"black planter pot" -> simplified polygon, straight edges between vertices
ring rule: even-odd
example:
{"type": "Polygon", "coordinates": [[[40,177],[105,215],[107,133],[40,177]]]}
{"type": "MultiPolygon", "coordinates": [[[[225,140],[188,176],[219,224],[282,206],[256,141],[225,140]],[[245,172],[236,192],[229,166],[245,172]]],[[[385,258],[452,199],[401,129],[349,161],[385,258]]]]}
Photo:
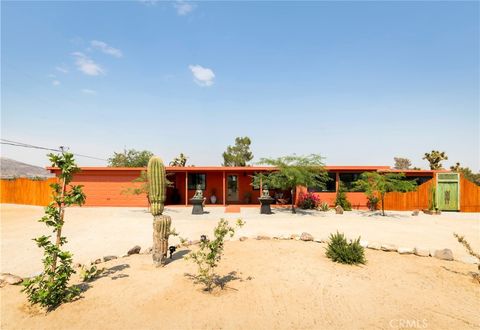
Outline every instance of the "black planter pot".
{"type": "Polygon", "coordinates": [[[271,197],[261,197],[257,199],[260,201],[261,205],[260,214],[272,214],[271,207],[271,203],[272,205],[275,201],[276,200],[271,197]]]}
{"type": "Polygon", "coordinates": [[[190,201],[193,206],[192,210],[192,214],[197,215],[199,215],[204,214],[203,207],[203,199],[192,198],[190,201]]]}

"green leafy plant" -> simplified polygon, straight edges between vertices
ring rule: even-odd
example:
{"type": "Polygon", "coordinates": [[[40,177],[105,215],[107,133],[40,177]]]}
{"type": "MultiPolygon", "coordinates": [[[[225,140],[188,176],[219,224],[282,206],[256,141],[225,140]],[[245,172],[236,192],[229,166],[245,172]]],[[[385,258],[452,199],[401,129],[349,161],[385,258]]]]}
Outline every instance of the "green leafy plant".
{"type": "Polygon", "coordinates": [[[297,186],[325,188],[325,183],[330,179],[324,167],[323,159],[320,155],[314,154],[306,156],[297,156],[295,154],[274,159],[270,158],[262,158],[258,163],[276,167],[278,170],[268,173],[259,173],[254,175],[252,185],[259,185],[262,181],[262,185],[266,185],[270,188],[278,188],[284,190],[289,190],[291,194],[291,207],[292,213],[296,213],[295,208],[295,194],[297,186]]]}
{"type": "Polygon", "coordinates": [[[330,240],[326,249],[326,256],[332,260],[332,261],[347,264],[365,264],[366,260],[364,254],[364,248],[360,244],[360,237],[353,241],[348,242],[344,235],[338,232],[330,235],[330,240]]]}
{"type": "Polygon", "coordinates": [[[104,268],[100,268],[100,269],[95,265],[90,264],[88,267],[84,265],[81,266],[80,271],[80,276],[83,282],[87,282],[91,281],[100,275],[104,270],[104,268]]]}
{"type": "Polygon", "coordinates": [[[153,156],[153,153],[147,150],[139,151],[132,149],[124,149],[123,152],[114,152],[114,155],[108,159],[108,166],[113,167],[146,167],[150,158],[153,156]]]}
{"type": "Polygon", "coordinates": [[[29,301],[33,304],[39,304],[49,310],[53,309],[62,303],[70,301],[78,295],[80,290],[76,287],[69,287],[68,282],[71,276],[75,272],[72,266],[72,253],[60,249],[67,241],[66,237],[62,236],[62,230],[64,223],[65,208],[72,205],[82,206],[85,202],[85,195],[82,191],[82,186],[69,185],[74,174],[80,170],[76,165],[72,154],[67,152],[63,152],[60,154],[49,154],[48,156],[52,166],[60,169],[59,179],[60,183],[51,183],[53,201],[45,208],[45,214],[39,221],[44,223],[51,228],[56,237],[53,243],[50,236],[44,235],[34,239],[38,247],[45,249],[43,261],[44,271],[39,275],[24,281],[24,287],[22,291],[26,292],[29,301]]]}
{"type": "Polygon", "coordinates": [[[351,211],[352,209],[351,204],[348,200],[346,194],[346,189],[344,183],[340,181],[339,184],[339,188],[336,195],[335,206],[340,206],[346,211],[351,211]]]}
{"type": "Polygon", "coordinates": [[[324,212],[330,211],[328,210],[330,209],[329,206],[327,202],[323,202],[319,205],[319,209],[324,212]]]}
{"type": "MultiPolygon", "coordinates": [[[[198,267],[198,271],[196,276],[193,276],[198,283],[202,283],[205,287],[205,290],[210,292],[213,288],[215,284],[220,284],[218,280],[220,278],[214,272],[220,261],[224,250],[224,239],[228,234],[231,238],[235,232],[235,227],[229,225],[228,221],[222,218],[218,223],[214,230],[214,239],[212,240],[204,239],[200,241],[200,246],[198,250],[190,253],[184,257],[187,260],[192,260],[198,267]]],[[[236,223],[236,227],[242,227],[245,223],[239,218],[236,223]]]]}
{"type": "Polygon", "coordinates": [[[253,159],[253,154],[250,149],[251,141],[249,137],[236,137],[234,146],[228,146],[226,151],[222,154],[223,160],[224,158],[223,166],[246,166],[249,161],[253,159]]]}
{"type": "Polygon", "coordinates": [[[414,180],[405,180],[406,177],[404,173],[390,173],[368,172],[361,173],[360,179],[355,182],[355,189],[365,191],[367,195],[374,196],[380,196],[382,211],[382,215],[385,216],[384,202],[386,192],[405,192],[415,190],[417,185],[414,180]]]}

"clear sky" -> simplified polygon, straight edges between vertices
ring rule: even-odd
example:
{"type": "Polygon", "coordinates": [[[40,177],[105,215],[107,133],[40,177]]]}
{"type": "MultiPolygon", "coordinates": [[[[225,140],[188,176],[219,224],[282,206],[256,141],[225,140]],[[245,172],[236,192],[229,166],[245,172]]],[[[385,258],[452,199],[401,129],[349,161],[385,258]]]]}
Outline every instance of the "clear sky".
{"type": "MultiPolygon", "coordinates": [[[[69,146],[73,152],[104,158],[124,148],[148,149],[169,161],[181,152],[189,156],[189,163],[197,165],[221,165],[221,152],[239,136],[250,136],[256,161],[261,157],[274,157],[294,153],[300,154],[321,153],[329,165],[392,165],[395,155],[410,158],[414,165],[426,168],[422,153],[435,149],[448,152],[449,160],[443,164],[447,167],[457,161],[478,171],[480,154],[479,45],[479,2],[162,2],[148,1],[114,2],[1,2],[1,18],[2,138],[48,147],[69,146]]],[[[42,166],[47,165],[45,152],[2,145],[2,156],[42,166]]],[[[101,161],[78,158],[80,165],[106,165],[101,161]]]]}

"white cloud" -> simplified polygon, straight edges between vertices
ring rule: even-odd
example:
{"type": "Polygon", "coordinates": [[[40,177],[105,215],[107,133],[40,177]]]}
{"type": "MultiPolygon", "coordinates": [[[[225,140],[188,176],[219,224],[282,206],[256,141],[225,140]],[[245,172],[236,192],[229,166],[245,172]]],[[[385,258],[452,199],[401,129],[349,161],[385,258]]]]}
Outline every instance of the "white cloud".
{"type": "Polygon", "coordinates": [[[56,66],[55,69],[56,70],[59,72],[63,73],[65,74],[69,72],[67,67],[63,65],[59,66],[56,66]]]}
{"type": "Polygon", "coordinates": [[[185,2],[186,1],[176,1],[173,5],[176,10],[178,15],[183,16],[187,15],[188,14],[193,11],[195,7],[193,4],[185,2]]]}
{"type": "Polygon", "coordinates": [[[152,6],[156,5],[159,0],[137,0],[141,3],[147,6],[152,6]]]}
{"type": "Polygon", "coordinates": [[[91,41],[91,46],[95,49],[99,50],[106,54],[111,55],[118,58],[122,57],[123,55],[122,51],[113,47],[102,41],[94,40],[91,41]]]}
{"type": "Polygon", "coordinates": [[[81,91],[83,92],[81,93],[93,95],[97,94],[98,93],[94,90],[88,89],[82,89],[81,91]]]}
{"type": "Polygon", "coordinates": [[[87,75],[96,76],[101,74],[105,74],[105,72],[103,68],[87,56],[84,54],[80,52],[75,52],[71,54],[75,57],[75,63],[77,67],[77,69],[87,75]]]}
{"type": "Polygon", "coordinates": [[[194,80],[198,85],[203,86],[209,86],[213,85],[215,76],[214,72],[210,69],[209,68],[205,68],[199,65],[189,65],[189,69],[190,69],[194,77],[194,80]]]}
{"type": "Polygon", "coordinates": [[[52,83],[53,86],[58,86],[62,83],[61,82],[57,80],[53,80],[52,83]]]}

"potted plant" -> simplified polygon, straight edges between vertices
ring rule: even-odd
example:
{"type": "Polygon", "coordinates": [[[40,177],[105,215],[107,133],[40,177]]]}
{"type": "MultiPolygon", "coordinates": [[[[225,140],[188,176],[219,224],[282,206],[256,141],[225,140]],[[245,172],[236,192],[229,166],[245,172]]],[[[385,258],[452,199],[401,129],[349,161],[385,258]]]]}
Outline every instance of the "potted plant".
{"type": "Polygon", "coordinates": [[[212,189],[211,192],[210,200],[212,204],[216,204],[217,198],[215,194],[216,194],[216,189],[212,189]]]}

